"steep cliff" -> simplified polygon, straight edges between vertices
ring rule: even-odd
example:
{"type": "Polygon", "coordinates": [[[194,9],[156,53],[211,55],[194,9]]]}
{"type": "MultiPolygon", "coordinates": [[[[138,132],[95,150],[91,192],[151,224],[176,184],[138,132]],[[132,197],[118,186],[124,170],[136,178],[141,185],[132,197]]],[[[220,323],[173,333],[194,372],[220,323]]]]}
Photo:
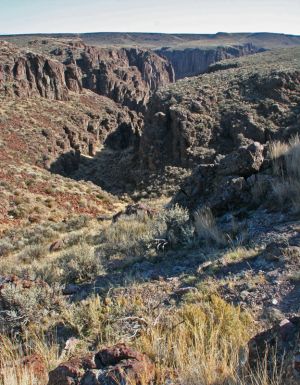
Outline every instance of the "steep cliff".
{"type": "Polygon", "coordinates": [[[142,126],[142,115],[150,96],[160,85],[164,85],[174,80],[173,68],[168,61],[151,52],[137,49],[102,49],[87,46],[80,41],[65,41],[50,39],[30,42],[25,50],[7,42],[0,42],[0,96],[5,118],[0,124],[2,129],[0,143],[3,143],[4,159],[8,153],[16,155],[15,148],[22,152],[21,159],[65,174],[73,171],[79,164],[81,155],[94,156],[104,143],[115,149],[122,149],[132,146],[136,146],[142,126]],[[18,112],[12,108],[14,98],[21,98],[18,104],[22,110],[23,120],[18,112]]]}
{"type": "Polygon", "coordinates": [[[171,62],[174,68],[176,79],[198,75],[207,71],[210,65],[225,59],[228,59],[243,56],[263,51],[263,49],[256,47],[250,43],[240,45],[208,47],[186,48],[177,49],[175,48],[163,48],[155,51],[161,56],[166,57],[171,62]]]}
{"type": "MultiPolygon", "coordinates": [[[[101,95],[108,96],[116,102],[127,106],[131,109],[143,111],[149,99],[150,94],[160,86],[174,81],[174,76],[172,67],[168,61],[151,52],[138,49],[101,49],[94,47],[86,47],[80,53],[80,58],[75,59],[76,64],[80,67],[84,75],[83,86],[96,92],[101,95]]],[[[72,58],[74,61],[74,53],[72,58]]]]}
{"type": "Polygon", "coordinates": [[[68,96],[68,89],[65,76],[65,66],[58,62],[42,55],[36,54],[29,52],[22,51],[10,44],[5,42],[0,42],[0,94],[7,96],[29,97],[40,96],[50,99],[63,100],[67,100],[68,96]]]}
{"type": "Polygon", "coordinates": [[[174,75],[172,67],[167,60],[160,57],[153,52],[137,49],[103,49],[87,46],[80,42],[64,42],[49,39],[38,41],[28,44],[33,52],[22,50],[13,45],[6,42],[0,42],[0,92],[5,95],[25,97],[40,96],[50,99],[67,100],[69,91],[80,93],[82,88],[86,88],[111,99],[134,110],[143,111],[151,93],[161,86],[174,81],[174,75]]]}
{"type": "Polygon", "coordinates": [[[174,81],[174,72],[172,66],[167,59],[163,58],[151,51],[134,48],[103,48],[86,45],[80,40],[45,39],[44,40],[39,39],[28,42],[28,47],[33,51],[59,61],[66,66],[66,81],[67,85],[76,91],[78,82],[85,88],[89,89],[101,95],[106,96],[112,99],[116,102],[126,106],[133,110],[144,111],[150,95],[160,86],[174,81]]]}

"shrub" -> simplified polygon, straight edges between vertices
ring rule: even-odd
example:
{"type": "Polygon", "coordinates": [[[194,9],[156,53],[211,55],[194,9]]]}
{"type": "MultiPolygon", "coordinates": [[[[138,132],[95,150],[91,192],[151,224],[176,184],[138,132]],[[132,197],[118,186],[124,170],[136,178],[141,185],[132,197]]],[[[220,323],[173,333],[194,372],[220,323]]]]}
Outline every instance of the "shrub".
{"type": "Polygon", "coordinates": [[[115,223],[103,230],[98,239],[99,246],[97,251],[103,257],[109,259],[111,256],[118,255],[130,260],[130,257],[146,256],[158,251],[157,243],[161,241],[168,247],[186,246],[194,239],[194,229],[190,223],[188,211],[176,205],[169,209],[162,210],[162,212],[152,217],[145,215],[141,215],[135,214],[130,216],[122,217],[115,223]]]}
{"type": "Polygon", "coordinates": [[[138,342],[139,346],[163,367],[173,369],[179,377],[179,383],[191,385],[198,384],[212,385],[217,384],[225,384],[228,378],[234,378],[236,369],[238,365],[238,352],[247,342],[251,333],[251,318],[247,314],[228,304],[218,296],[212,295],[203,301],[192,303],[186,303],[161,317],[154,327],[144,332],[138,342]]]}
{"type": "Polygon", "coordinates": [[[26,246],[22,252],[18,255],[18,257],[22,262],[29,263],[33,261],[34,260],[38,260],[42,258],[47,254],[47,249],[44,247],[46,246],[38,245],[28,245],[30,246],[26,246]]]}
{"type": "Polygon", "coordinates": [[[3,239],[4,240],[0,240],[0,257],[4,257],[8,255],[13,249],[14,248],[10,241],[3,239]]]}
{"type": "Polygon", "coordinates": [[[76,216],[78,217],[71,218],[66,224],[66,230],[70,232],[71,231],[79,230],[86,226],[87,226],[89,219],[87,216],[76,216]]]}
{"type": "Polygon", "coordinates": [[[93,248],[85,244],[80,244],[72,247],[72,248],[65,252],[56,260],[50,265],[50,270],[45,278],[51,281],[56,280],[62,283],[74,283],[91,281],[104,272],[100,259],[96,256],[93,248]]]}
{"type": "Polygon", "coordinates": [[[30,323],[39,323],[44,318],[48,316],[54,310],[58,310],[60,306],[58,299],[58,291],[56,288],[52,289],[44,286],[33,286],[29,288],[23,288],[22,285],[17,285],[11,284],[6,286],[1,290],[0,305],[0,328],[3,333],[11,333],[18,330],[21,330],[30,323]]]}
{"type": "Polygon", "coordinates": [[[166,239],[170,246],[173,247],[180,245],[186,246],[191,243],[194,239],[194,230],[192,225],[190,221],[188,210],[183,208],[176,204],[176,205],[170,208],[165,210],[159,215],[158,219],[163,225],[163,231],[160,230],[159,236],[166,239]]]}

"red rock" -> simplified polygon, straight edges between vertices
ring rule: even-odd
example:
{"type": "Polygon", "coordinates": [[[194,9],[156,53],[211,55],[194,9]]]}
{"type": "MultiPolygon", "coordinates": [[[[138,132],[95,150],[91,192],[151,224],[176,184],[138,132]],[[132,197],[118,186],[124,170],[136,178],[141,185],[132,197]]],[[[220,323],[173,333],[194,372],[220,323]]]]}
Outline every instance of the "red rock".
{"type": "Polygon", "coordinates": [[[75,358],[68,361],[59,365],[56,369],[50,371],[49,376],[49,380],[48,385],[73,385],[78,384],[80,380],[84,375],[86,370],[92,369],[96,368],[93,358],[93,354],[89,354],[84,357],[80,358],[75,358]]]}
{"type": "Polygon", "coordinates": [[[136,385],[145,385],[153,382],[155,374],[155,369],[154,365],[146,355],[132,349],[124,344],[119,344],[103,349],[94,356],[93,354],[88,355],[83,358],[77,358],[61,364],[55,369],[49,373],[49,380],[48,385],[121,385],[129,385],[134,383],[136,385]]]}
{"type": "Polygon", "coordinates": [[[143,360],[144,355],[135,351],[129,347],[124,344],[118,344],[111,347],[106,348],[98,352],[95,357],[95,361],[98,369],[106,366],[110,366],[118,364],[122,360],[134,359],[139,361],[143,360]]]}
{"type": "Polygon", "coordinates": [[[109,370],[103,375],[105,378],[105,383],[110,385],[125,384],[129,384],[133,383],[137,385],[148,384],[154,379],[155,369],[154,365],[151,361],[148,356],[132,349],[124,344],[117,344],[117,345],[104,349],[98,352],[95,357],[97,368],[101,369],[109,366],[109,370]]]}

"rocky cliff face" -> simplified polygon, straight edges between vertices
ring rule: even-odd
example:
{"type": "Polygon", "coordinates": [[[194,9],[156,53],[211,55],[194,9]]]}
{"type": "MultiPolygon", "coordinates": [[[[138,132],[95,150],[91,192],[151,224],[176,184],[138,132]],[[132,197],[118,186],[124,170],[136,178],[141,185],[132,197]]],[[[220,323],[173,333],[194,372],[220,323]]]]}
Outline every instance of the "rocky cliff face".
{"type": "Polygon", "coordinates": [[[174,81],[174,76],[173,69],[168,61],[149,51],[145,51],[140,49],[105,49],[83,45],[82,47],[69,47],[64,50],[56,51],[57,59],[70,67],[78,66],[83,74],[82,81],[83,87],[91,90],[101,95],[106,96],[112,99],[116,102],[135,110],[143,111],[149,99],[150,94],[160,86],[174,81]]]}
{"type": "Polygon", "coordinates": [[[47,40],[38,42],[43,48],[38,45],[30,45],[37,53],[23,51],[8,43],[1,41],[0,50],[0,92],[5,95],[25,97],[40,96],[50,99],[67,100],[69,91],[80,93],[82,88],[86,88],[111,99],[134,110],[143,111],[151,93],[161,85],[174,81],[174,75],[172,67],[168,61],[151,52],[138,49],[104,49],[71,43],[60,44],[55,48],[47,40]]]}
{"type": "Polygon", "coordinates": [[[41,96],[49,99],[64,100],[68,99],[68,89],[65,76],[65,66],[57,61],[47,58],[45,56],[28,52],[23,52],[12,45],[5,42],[0,42],[0,94],[7,96],[30,97],[37,96],[41,96]]]}
{"type": "Polygon", "coordinates": [[[247,43],[242,45],[224,46],[208,48],[197,48],[175,49],[163,48],[156,51],[159,55],[167,58],[172,64],[174,68],[176,79],[181,79],[185,77],[189,77],[198,75],[207,71],[210,65],[225,59],[228,59],[247,55],[262,51],[264,50],[257,48],[250,43],[247,43]]]}

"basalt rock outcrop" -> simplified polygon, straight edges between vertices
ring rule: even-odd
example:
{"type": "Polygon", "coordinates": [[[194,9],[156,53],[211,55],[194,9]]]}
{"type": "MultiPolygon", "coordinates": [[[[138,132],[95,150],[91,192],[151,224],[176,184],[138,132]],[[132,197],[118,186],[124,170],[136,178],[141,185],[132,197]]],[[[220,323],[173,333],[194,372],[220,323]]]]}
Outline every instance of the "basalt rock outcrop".
{"type": "Polygon", "coordinates": [[[76,60],[77,65],[80,67],[84,75],[83,86],[101,95],[108,96],[116,102],[126,106],[133,110],[144,111],[146,105],[149,99],[150,94],[156,90],[159,86],[167,84],[174,81],[173,69],[167,60],[161,58],[152,52],[139,49],[102,49],[94,47],[86,47],[80,54],[80,58],[76,60]]]}
{"type": "Polygon", "coordinates": [[[258,48],[251,43],[247,43],[242,45],[222,46],[217,47],[189,48],[184,48],[178,49],[166,47],[155,51],[160,55],[167,58],[171,63],[173,65],[176,78],[176,80],[184,78],[198,75],[207,71],[211,65],[222,60],[248,55],[264,51],[264,49],[258,48]]]}
{"type": "Polygon", "coordinates": [[[42,55],[36,54],[29,52],[23,52],[11,44],[4,42],[0,42],[0,94],[6,96],[15,96],[25,98],[39,96],[49,99],[64,100],[68,100],[68,89],[65,76],[65,66],[57,61],[53,60],[42,55]]]}
{"type": "Polygon", "coordinates": [[[1,42],[0,49],[0,92],[7,96],[14,96],[26,97],[41,96],[49,99],[68,100],[69,91],[80,93],[85,88],[112,99],[116,102],[135,110],[143,111],[151,93],[159,87],[175,80],[173,69],[169,62],[150,51],[138,49],[103,49],[73,42],[65,43],[58,41],[58,47],[52,48],[55,42],[51,41],[43,40],[29,46],[34,52],[22,50],[7,42],[1,42]]]}
{"type": "Polygon", "coordinates": [[[87,46],[80,41],[61,41],[50,39],[28,44],[29,51],[6,42],[0,42],[0,94],[3,98],[3,108],[7,119],[1,123],[3,147],[0,151],[14,154],[13,148],[23,146],[21,158],[26,156],[26,160],[65,175],[77,169],[82,155],[94,156],[104,143],[115,151],[137,146],[143,123],[143,112],[150,96],[160,85],[167,84],[174,79],[172,66],[153,52],[136,49],[104,49],[87,46]],[[22,118],[17,110],[11,110],[9,101],[13,98],[21,98],[19,102],[25,112],[22,118]],[[30,119],[35,120],[37,129],[33,129],[30,119]],[[13,134],[14,140],[10,140],[13,134]]]}
{"type": "Polygon", "coordinates": [[[259,142],[255,142],[247,146],[243,146],[229,154],[223,157],[221,156],[215,160],[213,164],[202,164],[198,165],[189,179],[184,183],[180,190],[176,195],[174,201],[184,206],[194,210],[204,208],[208,208],[218,215],[240,207],[245,207],[250,204],[252,200],[251,189],[252,185],[248,178],[252,175],[258,173],[262,166],[264,161],[264,148],[259,142]]]}

